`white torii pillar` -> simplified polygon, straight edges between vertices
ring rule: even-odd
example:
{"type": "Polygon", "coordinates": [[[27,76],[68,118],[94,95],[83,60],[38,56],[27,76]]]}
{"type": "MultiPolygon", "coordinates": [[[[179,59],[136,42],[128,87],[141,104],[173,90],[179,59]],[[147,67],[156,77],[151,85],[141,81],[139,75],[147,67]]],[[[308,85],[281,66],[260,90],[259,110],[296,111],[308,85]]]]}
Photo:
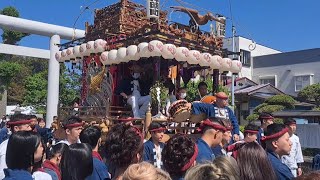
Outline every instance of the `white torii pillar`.
{"type": "Polygon", "coordinates": [[[50,127],[53,120],[53,116],[56,116],[58,112],[59,90],[59,78],[60,70],[59,63],[55,60],[55,55],[59,50],[60,38],[63,39],[70,40],[85,37],[85,31],[66,27],[50,24],[18,18],[2,15],[0,15],[0,27],[5,29],[19,31],[25,33],[35,34],[50,37],[50,54],[48,74],[48,86],[47,103],[46,126],[50,127]]]}

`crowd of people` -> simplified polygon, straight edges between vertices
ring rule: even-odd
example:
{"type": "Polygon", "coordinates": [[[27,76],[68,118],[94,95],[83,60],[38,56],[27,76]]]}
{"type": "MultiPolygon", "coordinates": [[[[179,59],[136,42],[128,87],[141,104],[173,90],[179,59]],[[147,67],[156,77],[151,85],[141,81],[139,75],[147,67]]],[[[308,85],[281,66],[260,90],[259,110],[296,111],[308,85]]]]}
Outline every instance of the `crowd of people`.
{"type": "Polygon", "coordinates": [[[195,134],[173,134],[167,142],[163,142],[165,133],[169,130],[162,123],[152,122],[149,127],[150,139],[146,139],[141,131],[130,123],[126,122],[120,122],[112,127],[102,143],[102,134],[100,128],[96,126],[90,126],[84,127],[84,123],[80,118],[73,116],[62,121],[62,127],[65,134],[64,139],[53,137],[51,129],[45,128],[44,120],[35,116],[22,114],[12,115],[1,131],[6,127],[7,133],[1,134],[0,155],[0,178],[7,180],[15,179],[58,180],[98,180],[113,179],[136,180],[140,179],[153,180],[178,180],[182,179],[191,180],[223,179],[228,180],[248,180],[305,179],[317,177],[318,171],[303,175],[301,168],[303,160],[299,138],[295,135],[296,125],[295,120],[290,119],[281,124],[273,123],[272,114],[263,113],[259,116],[261,127],[249,123],[244,130],[244,137],[237,141],[233,137],[233,124],[228,118],[212,117],[202,121],[195,134]]]}

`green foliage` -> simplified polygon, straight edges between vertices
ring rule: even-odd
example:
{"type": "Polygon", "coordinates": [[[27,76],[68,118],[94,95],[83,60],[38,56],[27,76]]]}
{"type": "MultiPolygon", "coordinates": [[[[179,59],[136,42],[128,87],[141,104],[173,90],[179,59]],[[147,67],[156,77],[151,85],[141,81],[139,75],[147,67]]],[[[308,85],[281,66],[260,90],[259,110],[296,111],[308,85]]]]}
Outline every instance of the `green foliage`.
{"type": "Polygon", "coordinates": [[[246,120],[250,122],[255,121],[258,119],[259,115],[254,113],[255,114],[250,114],[250,115],[246,117],[246,120]]]}
{"type": "Polygon", "coordinates": [[[25,93],[23,105],[29,105],[34,106],[39,112],[39,110],[44,108],[46,103],[47,89],[47,71],[45,71],[29,76],[26,80],[25,85],[26,93],[25,93]]]}
{"type": "Polygon", "coordinates": [[[298,94],[298,96],[299,100],[306,101],[315,101],[317,107],[320,107],[320,83],[316,83],[318,84],[313,84],[309,86],[307,86],[301,90],[298,94]]]}
{"type": "Polygon", "coordinates": [[[281,118],[276,118],[275,117],[274,122],[278,124],[283,124],[284,120],[281,118]]]}
{"type": "Polygon", "coordinates": [[[241,125],[240,124],[239,128],[242,133],[244,133],[244,130],[245,126],[241,125]]]}
{"type": "Polygon", "coordinates": [[[18,17],[20,16],[19,11],[15,8],[11,6],[7,7],[2,10],[0,10],[0,14],[9,16],[14,17],[18,17]]]}
{"type": "MultiPolygon", "coordinates": [[[[29,36],[29,34],[16,31],[12,31],[7,29],[3,29],[2,39],[4,44],[10,44],[15,45],[23,38],[27,36],[29,36]]],[[[9,7],[7,7],[0,11],[0,14],[6,15],[8,16],[19,17],[19,13],[16,8],[15,8],[11,6],[9,7]]]]}
{"type": "Polygon", "coordinates": [[[281,105],[285,107],[287,109],[293,109],[294,107],[295,102],[296,102],[291,96],[287,95],[276,95],[272,97],[267,99],[265,102],[270,105],[281,105]]]}
{"type": "Polygon", "coordinates": [[[263,103],[259,105],[253,110],[255,114],[256,113],[259,113],[259,109],[264,108],[262,107],[269,105],[267,103],[263,103]]]}
{"type": "Polygon", "coordinates": [[[81,76],[77,73],[67,71],[64,65],[61,68],[61,73],[59,81],[59,85],[60,89],[59,98],[60,104],[67,105],[72,105],[72,103],[76,98],[80,98],[80,88],[81,76]]]}
{"type": "Polygon", "coordinates": [[[258,110],[259,114],[260,113],[264,112],[271,113],[284,110],[285,108],[284,106],[280,105],[267,105],[263,107],[258,110]]]}
{"type": "Polygon", "coordinates": [[[3,86],[8,86],[14,76],[19,73],[21,69],[21,65],[17,64],[19,63],[7,62],[0,62],[0,78],[1,84],[5,85],[3,86]]]}
{"type": "Polygon", "coordinates": [[[320,107],[316,107],[311,110],[315,111],[320,111],[320,107]]]}
{"type": "Polygon", "coordinates": [[[48,69],[48,60],[41,59],[37,58],[24,57],[18,56],[12,56],[12,58],[7,61],[12,62],[19,64],[21,68],[20,72],[15,74],[11,81],[11,82],[8,87],[8,97],[7,97],[9,106],[10,105],[23,104],[24,100],[24,96],[26,92],[25,86],[28,81],[26,80],[28,77],[33,75],[44,71],[48,69]]]}
{"type": "MultiPolygon", "coordinates": [[[[189,83],[187,85],[187,101],[191,102],[195,100],[197,96],[199,96],[198,88],[198,84],[202,81],[192,82],[194,81],[189,81],[189,83]]],[[[212,86],[212,80],[211,78],[207,78],[204,82],[206,82],[206,83],[208,87],[208,92],[212,92],[213,87],[212,86]]],[[[225,87],[221,85],[219,85],[218,90],[218,92],[224,92],[228,95],[230,96],[229,93],[228,88],[225,87]]],[[[182,86],[183,88],[183,83],[182,86]]],[[[229,99],[231,99],[230,97],[229,99]]]]}
{"type": "Polygon", "coordinates": [[[167,101],[169,91],[162,82],[158,81],[150,88],[151,100],[152,106],[158,107],[157,106],[159,102],[157,93],[158,92],[157,89],[159,86],[160,90],[160,103],[162,107],[166,104],[166,99],[167,101]]]}

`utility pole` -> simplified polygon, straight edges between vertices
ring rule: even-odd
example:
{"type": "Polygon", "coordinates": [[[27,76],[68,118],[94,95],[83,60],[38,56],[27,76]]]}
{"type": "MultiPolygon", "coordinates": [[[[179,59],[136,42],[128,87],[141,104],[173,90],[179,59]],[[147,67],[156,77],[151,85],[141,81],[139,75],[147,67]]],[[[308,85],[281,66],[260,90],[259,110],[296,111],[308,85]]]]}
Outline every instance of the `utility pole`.
{"type": "MultiPolygon", "coordinates": [[[[233,101],[235,101],[234,92],[234,87],[235,77],[233,73],[232,72],[231,79],[231,100],[232,98],[231,103],[231,104],[234,109],[235,102],[233,101]]],[[[235,38],[236,30],[232,22],[232,49],[233,53],[235,53],[235,38]]],[[[235,58],[235,55],[233,54],[232,56],[232,60],[236,59],[235,58]]]]}

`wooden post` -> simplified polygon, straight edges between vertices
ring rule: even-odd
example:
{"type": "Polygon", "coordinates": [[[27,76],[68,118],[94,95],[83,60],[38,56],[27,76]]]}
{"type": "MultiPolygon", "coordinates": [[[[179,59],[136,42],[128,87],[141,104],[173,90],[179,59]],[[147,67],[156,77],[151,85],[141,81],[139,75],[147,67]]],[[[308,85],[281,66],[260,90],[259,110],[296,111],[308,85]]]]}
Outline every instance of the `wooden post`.
{"type": "Polygon", "coordinates": [[[212,93],[214,94],[218,92],[219,84],[219,69],[214,69],[213,72],[213,76],[212,74],[213,78],[213,86],[212,93]]]}
{"type": "Polygon", "coordinates": [[[151,123],[152,119],[151,109],[151,105],[149,102],[147,113],[146,111],[146,116],[144,126],[144,131],[145,139],[149,139],[150,138],[150,134],[148,133],[148,129],[151,123]]]}

